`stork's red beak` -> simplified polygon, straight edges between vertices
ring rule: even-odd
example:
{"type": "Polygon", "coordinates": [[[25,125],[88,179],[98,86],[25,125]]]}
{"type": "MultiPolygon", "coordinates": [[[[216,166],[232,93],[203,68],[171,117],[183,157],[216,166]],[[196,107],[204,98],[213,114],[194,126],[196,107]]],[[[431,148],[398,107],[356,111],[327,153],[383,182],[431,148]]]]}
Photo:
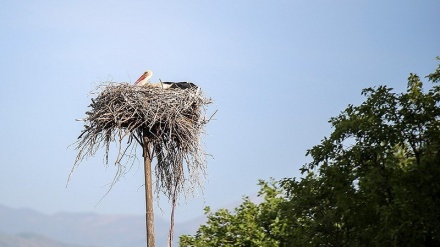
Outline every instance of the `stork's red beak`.
{"type": "Polygon", "coordinates": [[[137,84],[144,79],[145,79],[146,75],[146,73],[145,73],[133,84],[136,85],[137,84]]]}

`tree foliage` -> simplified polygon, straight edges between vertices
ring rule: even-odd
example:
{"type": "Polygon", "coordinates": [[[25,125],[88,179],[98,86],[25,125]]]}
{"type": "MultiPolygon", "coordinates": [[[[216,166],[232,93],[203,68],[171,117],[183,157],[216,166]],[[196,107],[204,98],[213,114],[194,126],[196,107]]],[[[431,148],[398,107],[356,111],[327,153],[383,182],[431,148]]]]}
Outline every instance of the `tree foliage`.
{"type": "Polygon", "coordinates": [[[180,246],[196,246],[200,247],[223,246],[255,246],[268,247],[279,246],[281,239],[278,239],[278,235],[282,235],[284,231],[280,226],[280,215],[278,215],[278,207],[285,199],[279,196],[282,192],[276,185],[274,181],[269,182],[260,181],[261,190],[258,196],[264,196],[264,202],[257,204],[253,203],[248,197],[244,197],[243,203],[235,209],[235,213],[225,209],[221,209],[216,212],[211,212],[209,207],[205,207],[205,214],[209,216],[206,225],[201,226],[194,237],[185,235],[180,237],[180,246]]]}
{"type": "Polygon", "coordinates": [[[392,88],[385,86],[364,89],[362,93],[366,98],[364,102],[358,106],[350,105],[337,116],[329,119],[334,131],[320,143],[306,152],[313,160],[301,168],[302,178],[288,178],[275,182],[260,181],[261,188],[260,195],[265,197],[261,204],[253,204],[248,198],[233,212],[222,210],[215,212],[206,209],[208,220],[206,224],[201,226],[195,236],[181,236],[180,246],[440,246],[440,153],[440,88],[437,84],[440,80],[440,66],[425,78],[434,84],[425,92],[421,79],[415,74],[409,74],[406,93],[395,93],[392,88]]]}

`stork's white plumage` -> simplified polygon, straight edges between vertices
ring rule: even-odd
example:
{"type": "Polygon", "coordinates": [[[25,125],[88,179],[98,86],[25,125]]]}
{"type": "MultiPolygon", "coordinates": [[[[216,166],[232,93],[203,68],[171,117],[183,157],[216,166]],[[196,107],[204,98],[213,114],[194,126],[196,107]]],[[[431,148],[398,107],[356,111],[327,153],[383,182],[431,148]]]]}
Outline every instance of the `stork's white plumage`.
{"type": "Polygon", "coordinates": [[[171,87],[172,86],[161,82],[156,82],[158,83],[151,83],[152,86],[164,89],[167,89],[171,87]]]}
{"type": "Polygon", "coordinates": [[[142,86],[148,83],[149,83],[149,79],[151,78],[153,74],[151,70],[147,70],[134,84],[135,85],[142,86]]]}

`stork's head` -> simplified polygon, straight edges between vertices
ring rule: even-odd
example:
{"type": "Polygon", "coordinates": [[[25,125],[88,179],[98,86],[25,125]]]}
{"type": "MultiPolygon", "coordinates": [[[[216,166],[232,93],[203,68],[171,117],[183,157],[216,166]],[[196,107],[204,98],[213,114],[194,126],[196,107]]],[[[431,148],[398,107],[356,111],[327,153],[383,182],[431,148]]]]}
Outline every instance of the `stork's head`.
{"type": "Polygon", "coordinates": [[[148,80],[152,77],[153,73],[151,70],[147,70],[144,74],[146,78],[146,80],[148,80]]]}
{"type": "Polygon", "coordinates": [[[147,71],[143,73],[143,75],[133,84],[138,85],[138,84],[143,85],[148,82],[149,79],[151,78],[153,74],[151,70],[147,70],[147,71]]]}

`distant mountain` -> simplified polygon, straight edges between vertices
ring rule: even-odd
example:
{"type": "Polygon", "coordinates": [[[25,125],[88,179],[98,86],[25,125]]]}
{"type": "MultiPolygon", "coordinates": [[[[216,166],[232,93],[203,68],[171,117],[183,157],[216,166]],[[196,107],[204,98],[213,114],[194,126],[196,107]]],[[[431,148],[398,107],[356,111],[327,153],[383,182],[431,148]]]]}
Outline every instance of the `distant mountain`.
{"type": "MultiPolygon", "coordinates": [[[[0,247],[19,247],[23,246],[30,247],[37,247],[41,246],[50,247],[75,247],[79,246],[114,247],[136,247],[145,245],[145,220],[144,216],[121,215],[102,215],[91,213],[62,213],[51,215],[46,215],[30,209],[13,209],[0,205],[0,243],[0,247]],[[11,241],[15,241],[15,245],[11,245],[11,241]],[[32,233],[22,235],[22,233],[32,233]],[[46,245],[41,245],[45,241],[46,245]],[[68,243],[68,245],[62,243],[68,243]]],[[[168,234],[169,222],[164,220],[156,215],[155,220],[155,236],[157,246],[166,246],[168,234]]],[[[194,234],[200,225],[206,220],[204,217],[181,224],[175,225],[175,243],[177,243],[179,235],[184,234],[194,234]]]]}
{"type": "Polygon", "coordinates": [[[4,234],[0,233],[0,246],[3,247],[87,247],[85,246],[65,244],[48,238],[40,235],[30,234],[24,234],[14,235],[4,234]]]}

